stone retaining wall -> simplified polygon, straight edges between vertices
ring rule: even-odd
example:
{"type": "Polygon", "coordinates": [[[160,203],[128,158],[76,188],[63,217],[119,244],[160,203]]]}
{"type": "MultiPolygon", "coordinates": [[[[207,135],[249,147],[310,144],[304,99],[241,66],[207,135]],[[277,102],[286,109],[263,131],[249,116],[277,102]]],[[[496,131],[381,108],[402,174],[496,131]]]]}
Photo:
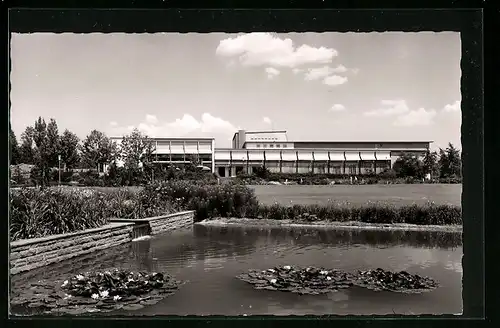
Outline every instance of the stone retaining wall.
{"type": "Polygon", "coordinates": [[[78,256],[126,243],[131,241],[131,234],[133,229],[134,223],[130,222],[120,222],[118,223],[111,223],[99,228],[89,229],[68,234],[55,235],[46,237],[15,241],[10,243],[10,273],[15,274],[41,267],[78,256]]]}
{"type": "Polygon", "coordinates": [[[120,219],[111,219],[110,222],[121,222],[119,223],[128,222],[132,222],[137,225],[147,223],[151,226],[151,234],[153,235],[182,228],[184,228],[192,226],[194,222],[194,211],[186,211],[167,215],[136,220],[120,219]]]}

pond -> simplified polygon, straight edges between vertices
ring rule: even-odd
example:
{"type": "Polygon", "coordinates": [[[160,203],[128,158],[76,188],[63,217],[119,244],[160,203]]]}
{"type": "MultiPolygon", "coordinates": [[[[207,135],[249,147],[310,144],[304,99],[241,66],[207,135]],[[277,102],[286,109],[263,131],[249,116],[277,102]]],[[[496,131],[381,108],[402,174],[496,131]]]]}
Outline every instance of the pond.
{"type": "MultiPolygon", "coordinates": [[[[131,270],[166,272],[186,282],[176,293],[151,306],[135,311],[110,313],[124,315],[294,315],[355,314],[359,315],[382,314],[456,314],[462,312],[462,250],[461,233],[427,232],[331,230],[319,228],[273,228],[211,227],[195,225],[193,229],[172,232],[86,256],[11,277],[11,298],[26,292],[23,286],[39,280],[61,279],[89,270],[102,270],[116,267],[131,270]],[[253,289],[252,285],[238,280],[236,276],[250,269],[264,269],[284,265],[315,266],[349,271],[382,268],[388,270],[405,270],[411,273],[430,277],[438,281],[440,285],[436,290],[421,294],[403,294],[387,292],[377,292],[355,287],[324,295],[302,295],[291,293],[253,289]]],[[[19,309],[12,308],[13,313],[21,313],[19,309]]]]}

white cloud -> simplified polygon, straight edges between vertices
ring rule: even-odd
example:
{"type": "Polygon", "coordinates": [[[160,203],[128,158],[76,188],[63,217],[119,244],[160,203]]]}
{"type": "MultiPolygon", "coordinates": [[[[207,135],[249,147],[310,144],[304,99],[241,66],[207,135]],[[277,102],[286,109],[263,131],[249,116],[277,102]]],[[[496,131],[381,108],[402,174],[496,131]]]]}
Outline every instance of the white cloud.
{"type": "Polygon", "coordinates": [[[334,68],[327,66],[320,67],[316,68],[312,68],[308,69],[308,71],[305,75],[305,80],[307,81],[318,80],[327,77],[332,74],[337,73],[343,73],[347,71],[348,70],[345,66],[341,65],[340,65],[335,68],[334,68]]]}
{"type": "Polygon", "coordinates": [[[382,100],[381,102],[382,108],[377,109],[365,112],[364,115],[369,116],[386,116],[402,114],[407,113],[409,110],[405,100],[382,100]]]}
{"type": "Polygon", "coordinates": [[[164,137],[211,136],[221,136],[224,138],[232,136],[239,128],[229,122],[205,112],[199,120],[189,114],[184,114],[182,117],[170,122],[165,122],[163,123],[158,120],[152,123],[151,117],[146,117],[145,121],[140,123],[136,126],[120,127],[117,126],[113,128],[112,135],[123,135],[128,133],[135,128],[151,137],[164,137]]]}
{"type": "Polygon", "coordinates": [[[461,110],[461,102],[458,100],[452,104],[447,104],[443,109],[444,112],[457,112],[461,110]]]}
{"type": "Polygon", "coordinates": [[[356,75],[357,74],[359,73],[359,69],[358,68],[355,68],[351,69],[352,73],[356,75]]]}
{"type": "Polygon", "coordinates": [[[320,79],[324,78],[333,73],[333,68],[332,68],[328,66],[324,66],[322,67],[316,68],[312,68],[308,69],[308,71],[305,75],[305,80],[307,81],[311,81],[320,79]]]}
{"type": "Polygon", "coordinates": [[[328,110],[331,112],[337,112],[346,110],[345,106],[341,104],[335,104],[328,110]]]}
{"type": "Polygon", "coordinates": [[[116,121],[112,121],[111,123],[110,121],[110,126],[114,127],[118,126],[118,123],[116,121]]]}
{"type": "Polygon", "coordinates": [[[280,71],[274,68],[270,67],[269,67],[265,69],[265,70],[267,74],[268,79],[272,79],[280,74],[280,71]]]}
{"type": "Polygon", "coordinates": [[[330,86],[334,86],[341,85],[347,82],[347,77],[344,77],[336,75],[331,75],[333,76],[329,76],[323,79],[323,83],[330,86]]]}
{"type": "Polygon", "coordinates": [[[270,33],[263,33],[262,32],[245,34],[235,37],[221,40],[216,50],[216,54],[220,56],[233,58],[237,57],[240,63],[245,66],[271,66],[295,68],[296,67],[309,64],[320,64],[329,63],[339,53],[334,49],[322,47],[317,48],[306,45],[295,47],[292,40],[288,38],[284,39],[274,36],[270,33]]]}
{"type": "Polygon", "coordinates": [[[157,117],[154,115],[147,114],[146,117],[146,122],[152,124],[156,124],[158,121],[157,117]]]}
{"type": "Polygon", "coordinates": [[[268,117],[263,117],[263,122],[270,125],[272,122],[270,118],[268,117]]]}
{"type": "Polygon", "coordinates": [[[403,115],[398,117],[394,122],[394,125],[399,126],[427,126],[432,124],[434,118],[437,114],[435,110],[427,110],[423,108],[419,108],[418,110],[414,110],[410,111],[403,115]]]}
{"type": "Polygon", "coordinates": [[[293,67],[292,71],[294,74],[298,74],[302,72],[303,70],[304,69],[294,68],[293,67]]]}

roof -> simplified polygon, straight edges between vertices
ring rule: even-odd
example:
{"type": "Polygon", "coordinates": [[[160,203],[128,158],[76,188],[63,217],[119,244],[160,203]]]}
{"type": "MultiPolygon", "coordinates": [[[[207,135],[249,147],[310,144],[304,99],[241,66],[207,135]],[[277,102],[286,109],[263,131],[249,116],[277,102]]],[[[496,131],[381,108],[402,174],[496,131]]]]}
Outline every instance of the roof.
{"type": "Polygon", "coordinates": [[[421,140],[376,140],[368,141],[364,140],[358,141],[353,140],[345,141],[314,141],[308,140],[304,141],[300,141],[294,140],[296,141],[289,141],[287,142],[294,143],[315,143],[319,144],[338,143],[350,144],[357,143],[365,143],[369,144],[378,143],[432,143],[435,141],[421,140]]]}
{"type": "MultiPolygon", "coordinates": [[[[158,140],[178,140],[183,141],[181,140],[189,141],[193,141],[200,140],[211,141],[216,139],[212,137],[167,137],[148,137],[149,139],[158,140]]],[[[110,139],[123,139],[123,136],[119,137],[117,136],[113,136],[115,137],[110,137],[110,139]]]]}

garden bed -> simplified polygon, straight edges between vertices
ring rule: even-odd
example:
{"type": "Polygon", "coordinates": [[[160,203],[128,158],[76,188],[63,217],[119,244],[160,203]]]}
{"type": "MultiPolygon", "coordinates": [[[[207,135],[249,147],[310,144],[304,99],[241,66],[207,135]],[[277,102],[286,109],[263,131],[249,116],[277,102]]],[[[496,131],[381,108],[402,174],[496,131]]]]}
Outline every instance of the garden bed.
{"type": "Polygon", "coordinates": [[[91,272],[70,277],[63,281],[41,281],[28,285],[22,292],[11,299],[11,306],[17,309],[32,309],[31,313],[46,314],[82,314],[100,312],[108,312],[118,310],[136,310],[148,305],[155,304],[165,297],[171,295],[178,289],[182,282],[178,281],[166,274],[158,273],[133,272],[115,269],[116,270],[91,272]]]}
{"type": "Polygon", "coordinates": [[[336,270],[310,267],[304,268],[289,266],[277,267],[265,270],[249,270],[247,273],[239,275],[237,278],[253,285],[255,289],[261,289],[314,295],[328,293],[356,286],[376,291],[386,291],[402,293],[421,293],[431,291],[438,287],[438,283],[431,278],[414,275],[404,271],[398,272],[391,272],[379,268],[375,270],[359,271],[352,273],[336,270]]]}

